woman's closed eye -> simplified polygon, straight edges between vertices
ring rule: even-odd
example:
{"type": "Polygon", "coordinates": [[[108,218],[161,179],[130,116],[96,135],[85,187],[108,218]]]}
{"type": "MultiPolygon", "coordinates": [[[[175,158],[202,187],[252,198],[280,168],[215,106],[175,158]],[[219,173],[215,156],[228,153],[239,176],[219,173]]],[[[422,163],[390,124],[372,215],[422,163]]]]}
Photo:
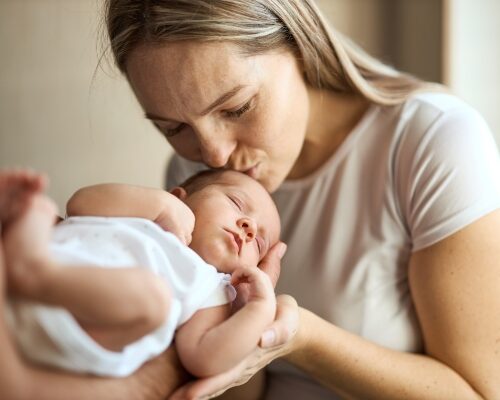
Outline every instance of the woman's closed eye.
{"type": "Polygon", "coordinates": [[[238,118],[240,117],[248,111],[249,111],[252,105],[252,100],[249,100],[249,101],[239,108],[235,110],[228,110],[224,111],[225,115],[230,118],[238,118]]]}
{"type": "MultiPolygon", "coordinates": [[[[186,123],[180,123],[173,127],[169,126],[164,126],[156,121],[152,121],[155,126],[167,139],[175,136],[179,134],[186,127],[186,123]]],[[[252,98],[243,105],[235,110],[228,110],[224,111],[224,115],[229,118],[236,119],[240,117],[251,109],[254,103],[252,98]]]]}
{"type": "Polygon", "coordinates": [[[163,127],[158,124],[154,122],[154,124],[161,133],[167,138],[169,138],[175,136],[180,133],[185,126],[185,124],[183,123],[178,124],[176,127],[172,128],[163,127]]]}

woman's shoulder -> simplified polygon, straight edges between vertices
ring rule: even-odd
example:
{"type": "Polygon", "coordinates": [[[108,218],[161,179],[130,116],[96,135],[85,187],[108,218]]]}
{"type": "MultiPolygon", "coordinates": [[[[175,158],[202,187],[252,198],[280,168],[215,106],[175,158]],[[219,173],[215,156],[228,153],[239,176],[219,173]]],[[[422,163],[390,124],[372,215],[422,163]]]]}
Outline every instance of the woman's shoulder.
{"type": "Polygon", "coordinates": [[[409,97],[405,103],[405,106],[416,106],[424,108],[431,108],[438,112],[448,112],[454,110],[473,110],[473,108],[460,98],[448,92],[442,91],[444,92],[433,91],[435,92],[418,92],[409,97]]]}
{"type": "Polygon", "coordinates": [[[388,111],[394,118],[395,129],[396,149],[401,150],[407,149],[406,153],[413,153],[417,148],[428,147],[434,147],[438,144],[444,145],[454,143],[458,146],[462,143],[466,148],[473,142],[478,143],[485,141],[491,143],[493,136],[483,117],[470,105],[458,97],[451,94],[438,92],[416,93],[400,106],[388,111]]]}
{"type": "Polygon", "coordinates": [[[420,131],[426,130],[434,124],[445,121],[466,121],[469,123],[484,124],[484,121],[480,114],[470,105],[458,97],[449,93],[443,92],[424,92],[415,94],[406,100],[401,106],[399,110],[399,115],[400,119],[407,120],[408,124],[412,125],[420,131]]]}

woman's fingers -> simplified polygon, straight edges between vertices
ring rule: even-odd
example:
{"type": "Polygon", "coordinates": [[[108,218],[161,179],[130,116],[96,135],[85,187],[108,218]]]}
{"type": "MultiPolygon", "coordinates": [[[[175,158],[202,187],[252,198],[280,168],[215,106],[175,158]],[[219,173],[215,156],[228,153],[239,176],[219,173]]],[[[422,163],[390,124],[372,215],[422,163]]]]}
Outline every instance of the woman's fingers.
{"type": "Polygon", "coordinates": [[[249,380],[252,375],[243,375],[246,363],[244,360],[242,363],[226,372],[212,377],[196,380],[189,383],[176,390],[169,400],[180,400],[209,399],[218,396],[230,388],[244,383],[249,380]]]}
{"type": "Polygon", "coordinates": [[[263,348],[268,348],[283,345],[291,340],[297,331],[299,322],[298,305],[294,298],[288,295],[279,295],[277,298],[277,308],[275,321],[271,325],[262,335],[259,346],[263,348]]]}
{"type": "Polygon", "coordinates": [[[285,253],[287,247],[285,243],[279,242],[271,248],[264,258],[259,264],[259,268],[263,271],[269,276],[274,287],[275,287],[279,277],[280,273],[280,264],[281,260],[285,253]]]}
{"type": "Polygon", "coordinates": [[[232,387],[246,383],[256,372],[263,368],[273,360],[285,354],[289,351],[287,345],[297,332],[299,320],[298,309],[297,303],[293,297],[286,295],[281,295],[276,298],[278,306],[275,320],[266,332],[272,332],[272,340],[268,341],[265,337],[261,338],[260,348],[257,349],[237,366],[226,372],[209,378],[196,380],[185,385],[176,391],[170,398],[170,400],[180,400],[209,399],[217,396],[221,394],[232,387]]]}

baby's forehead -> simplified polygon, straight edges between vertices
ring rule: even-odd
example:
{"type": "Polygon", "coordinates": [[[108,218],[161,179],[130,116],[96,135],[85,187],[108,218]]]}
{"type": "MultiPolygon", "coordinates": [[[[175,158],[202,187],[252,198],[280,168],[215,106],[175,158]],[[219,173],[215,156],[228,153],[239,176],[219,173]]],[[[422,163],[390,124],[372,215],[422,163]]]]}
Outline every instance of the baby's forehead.
{"type": "Polygon", "coordinates": [[[218,185],[222,189],[231,190],[235,190],[240,192],[247,196],[248,200],[258,205],[263,201],[273,201],[267,191],[256,181],[252,178],[240,173],[227,171],[214,179],[213,184],[218,185]]]}
{"type": "Polygon", "coordinates": [[[260,183],[249,176],[237,171],[228,170],[224,170],[205,177],[205,183],[204,187],[210,187],[216,190],[238,193],[243,196],[250,207],[255,210],[264,218],[266,223],[276,223],[279,237],[280,227],[280,218],[275,204],[271,196],[267,191],[260,183]]]}

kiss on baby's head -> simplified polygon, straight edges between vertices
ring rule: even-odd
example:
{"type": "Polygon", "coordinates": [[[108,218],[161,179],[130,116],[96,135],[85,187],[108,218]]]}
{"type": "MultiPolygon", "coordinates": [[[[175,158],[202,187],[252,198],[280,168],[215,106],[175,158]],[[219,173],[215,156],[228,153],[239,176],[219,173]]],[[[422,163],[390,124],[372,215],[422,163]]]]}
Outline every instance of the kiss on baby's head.
{"type": "Polygon", "coordinates": [[[229,170],[217,170],[215,171],[203,171],[186,180],[180,187],[175,188],[170,191],[185,202],[194,213],[196,220],[190,247],[195,251],[207,262],[216,266],[219,271],[230,273],[237,267],[246,266],[256,266],[262,259],[271,247],[278,242],[280,233],[280,221],[278,212],[272,198],[262,185],[252,178],[242,173],[229,170]]]}

